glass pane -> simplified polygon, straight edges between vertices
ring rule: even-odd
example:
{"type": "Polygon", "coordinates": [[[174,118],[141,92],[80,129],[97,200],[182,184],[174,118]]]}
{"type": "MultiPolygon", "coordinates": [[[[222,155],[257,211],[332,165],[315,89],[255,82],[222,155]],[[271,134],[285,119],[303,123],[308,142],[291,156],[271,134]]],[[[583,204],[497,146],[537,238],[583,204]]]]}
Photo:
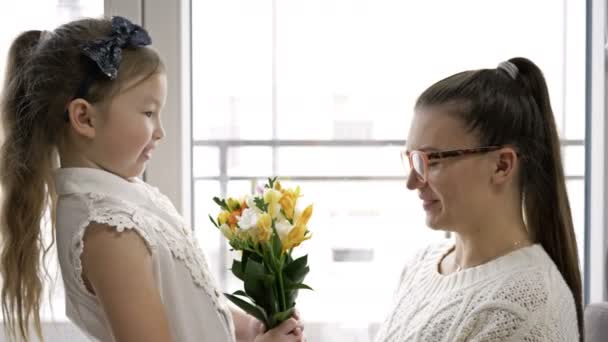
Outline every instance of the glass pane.
{"type": "MultiPolygon", "coordinates": [[[[2,71],[6,63],[5,60],[10,45],[15,37],[23,31],[32,30],[52,30],[60,25],[75,19],[85,17],[99,17],[103,15],[104,7],[104,0],[89,0],[69,1],[57,0],[53,1],[45,0],[21,0],[19,1],[4,1],[0,3],[0,13],[4,13],[0,26],[0,63],[2,71]]],[[[4,72],[0,72],[0,88],[4,81],[4,72]]]]}
{"type": "Polygon", "coordinates": [[[512,56],[528,56],[540,66],[547,79],[559,130],[563,131],[564,94],[568,96],[568,107],[576,120],[584,110],[584,48],[578,48],[584,41],[584,5],[568,6],[568,16],[564,16],[564,4],[547,0],[531,2],[517,0],[497,11],[493,2],[478,0],[466,2],[384,2],[370,1],[312,0],[303,2],[285,1],[277,5],[277,84],[278,136],[282,139],[403,139],[406,135],[416,98],[426,86],[452,73],[471,68],[493,68],[501,61],[512,56]],[[567,27],[570,38],[567,45],[563,33],[567,27]],[[575,83],[566,87],[566,77],[575,83]],[[543,17],[543,25],[538,25],[538,17],[543,17]],[[512,25],[516,16],[518,24],[512,25]],[[350,131],[346,127],[357,127],[350,131]]]}
{"type": "Polygon", "coordinates": [[[294,176],[405,176],[405,171],[400,158],[400,151],[404,148],[401,146],[381,146],[377,147],[282,147],[278,149],[278,174],[289,177],[294,176]]]}
{"type": "Polygon", "coordinates": [[[271,1],[232,0],[234,1],[192,1],[193,20],[192,27],[193,91],[193,136],[195,140],[206,139],[270,139],[272,135],[272,87],[271,82],[272,60],[271,1]]]}
{"type": "Polygon", "coordinates": [[[215,176],[219,176],[220,172],[220,154],[219,147],[198,146],[194,146],[193,149],[192,163],[193,165],[193,177],[215,176]]]}
{"type": "Polygon", "coordinates": [[[194,203],[193,207],[194,223],[194,233],[201,247],[207,256],[213,276],[220,280],[223,272],[221,267],[224,256],[220,243],[223,242],[221,234],[213,225],[210,221],[208,216],[210,215],[216,218],[219,211],[218,206],[213,202],[212,198],[221,195],[219,182],[215,181],[196,181],[194,185],[194,203]]]}
{"type": "Polygon", "coordinates": [[[230,148],[228,152],[228,159],[227,163],[228,175],[232,177],[237,176],[245,176],[249,177],[254,176],[261,176],[263,177],[272,174],[272,149],[268,147],[249,146],[251,147],[238,147],[230,148]]]}
{"type": "MultiPolygon", "coordinates": [[[[583,39],[586,34],[586,8],[575,1],[570,0],[565,2],[567,9],[564,13],[567,21],[567,28],[564,33],[566,42],[564,51],[565,57],[564,78],[562,84],[566,95],[562,97],[564,109],[564,123],[558,123],[558,127],[562,127],[565,131],[565,138],[570,139],[585,139],[585,92],[587,91],[584,67],[586,64],[586,43],[587,39],[583,39]]],[[[553,106],[560,106],[559,98],[552,98],[553,102],[553,106]]]]}
{"type": "Polygon", "coordinates": [[[584,146],[566,146],[563,148],[564,154],[563,152],[564,157],[563,160],[565,171],[565,176],[584,176],[585,172],[585,150],[584,146]]]}

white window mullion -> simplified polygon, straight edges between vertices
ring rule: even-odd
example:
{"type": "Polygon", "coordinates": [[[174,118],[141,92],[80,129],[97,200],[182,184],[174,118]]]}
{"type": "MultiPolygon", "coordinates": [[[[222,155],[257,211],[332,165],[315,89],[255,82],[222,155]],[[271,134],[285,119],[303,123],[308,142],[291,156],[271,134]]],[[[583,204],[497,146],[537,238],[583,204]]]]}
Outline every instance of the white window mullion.
{"type": "Polygon", "coordinates": [[[109,16],[119,15],[127,18],[134,23],[141,24],[142,20],[142,0],[105,0],[104,7],[104,12],[106,16],[111,17],[109,16]]]}
{"type": "Polygon", "coordinates": [[[142,16],[142,23],[149,32],[153,41],[153,46],[160,54],[166,66],[168,81],[168,88],[167,101],[162,115],[166,136],[155,152],[154,158],[150,161],[146,173],[146,182],[158,187],[164,194],[168,196],[178,210],[182,214],[188,225],[192,227],[192,186],[191,155],[192,151],[191,132],[191,112],[190,30],[190,1],[184,0],[169,1],[159,0],[139,0],[142,16]]]}

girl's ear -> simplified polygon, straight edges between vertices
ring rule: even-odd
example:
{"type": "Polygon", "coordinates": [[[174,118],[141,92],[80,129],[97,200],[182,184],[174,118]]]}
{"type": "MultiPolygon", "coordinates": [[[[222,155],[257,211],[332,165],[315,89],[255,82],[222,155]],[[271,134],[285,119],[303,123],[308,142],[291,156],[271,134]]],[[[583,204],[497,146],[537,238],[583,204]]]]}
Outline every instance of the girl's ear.
{"type": "Polygon", "coordinates": [[[81,98],[78,98],[73,100],[69,103],[67,108],[70,125],[74,130],[78,134],[91,139],[95,137],[95,128],[98,121],[98,114],[94,107],[87,101],[81,98]]]}

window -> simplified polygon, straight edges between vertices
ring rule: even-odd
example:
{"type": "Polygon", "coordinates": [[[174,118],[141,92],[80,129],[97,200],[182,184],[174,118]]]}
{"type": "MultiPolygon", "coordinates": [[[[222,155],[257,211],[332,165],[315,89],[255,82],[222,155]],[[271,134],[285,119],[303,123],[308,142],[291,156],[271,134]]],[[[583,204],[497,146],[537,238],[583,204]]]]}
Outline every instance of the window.
{"type": "Polygon", "coordinates": [[[525,56],[536,62],[545,72],[563,146],[568,189],[581,256],[583,256],[584,234],[585,44],[585,4],[574,1],[512,1],[501,6],[482,0],[464,2],[395,2],[327,0],[297,1],[248,0],[216,1],[192,1],[193,135],[194,223],[196,233],[209,256],[216,275],[230,291],[240,286],[228,272],[230,258],[225,242],[210,226],[206,215],[217,211],[210,199],[214,194],[240,195],[273,174],[301,184],[307,201],[315,202],[315,212],[310,226],[316,236],[304,245],[312,266],[308,282],[316,291],[301,293],[298,304],[307,322],[308,339],[317,341],[370,340],[378,323],[384,318],[404,260],[423,245],[446,237],[425,227],[424,218],[415,195],[406,190],[398,152],[405,139],[415,99],[423,89],[443,77],[465,69],[492,67],[511,57],[525,56]]]}

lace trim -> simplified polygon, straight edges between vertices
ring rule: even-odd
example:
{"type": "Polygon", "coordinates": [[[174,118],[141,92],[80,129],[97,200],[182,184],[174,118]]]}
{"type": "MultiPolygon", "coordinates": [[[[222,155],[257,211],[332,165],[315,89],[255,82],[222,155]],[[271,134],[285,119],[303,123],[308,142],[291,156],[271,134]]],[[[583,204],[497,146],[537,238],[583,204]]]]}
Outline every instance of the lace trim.
{"type": "MultiPolygon", "coordinates": [[[[183,218],[177,211],[169,198],[165,195],[156,187],[144,182],[142,182],[154,204],[171,217],[177,226],[181,227],[182,238],[184,238],[189,248],[183,250],[177,247],[175,241],[171,239],[167,239],[167,243],[174,246],[170,247],[174,257],[183,261],[190,272],[193,279],[194,283],[201,287],[207,293],[218,310],[224,315],[230,331],[235,332],[234,323],[232,319],[232,314],[222,293],[217,287],[210,275],[211,273],[205,255],[193,235],[190,229],[187,227],[183,218]]],[[[169,230],[163,229],[159,235],[168,238],[164,233],[169,230]]]]}
{"type": "Polygon", "coordinates": [[[73,241],[73,245],[76,252],[73,258],[76,275],[83,289],[88,293],[82,277],[82,271],[81,256],[84,248],[83,239],[87,226],[92,222],[106,224],[116,228],[119,233],[127,229],[133,229],[143,238],[152,253],[160,243],[166,245],[175,259],[183,263],[188,270],[194,284],[200,288],[207,294],[217,311],[224,316],[230,335],[235,330],[229,308],[223,297],[222,292],[218,290],[210,275],[210,271],[205,256],[190,230],[186,228],[183,220],[169,200],[156,189],[144,183],[147,189],[151,188],[155,191],[150,191],[150,196],[155,204],[172,218],[177,227],[156,216],[144,214],[141,209],[126,201],[98,193],[87,193],[87,205],[90,215],[80,226],[78,232],[73,241]],[[141,227],[148,227],[149,232],[141,227]],[[113,203],[108,203],[108,198],[113,203]]]}
{"type": "Polygon", "coordinates": [[[185,222],[167,197],[156,188],[146,183],[144,183],[146,189],[149,193],[153,203],[170,216],[181,229],[177,230],[165,226],[165,221],[160,220],[158,225],[154,225],[158,234],[164,238],[172,253],[175,258],[184,262],[190,273],[194,283],[203,289],[211,299],[217,310],[223,314],[230,330],[234,332],[234,324],[232,318],[232,314],[227,304],[210,275],[211,273],[205,255],[190,230],[186,226],[185,222]],[[185,243],[181,245],[180,240],[185,243]],[[167,232],[172,232],[172,234],[167,234],[167,232]]]}
{"type": "Polygon", "coordinates": [[[125,206],[119,209],[111,207],[97,207],[93,204],[106,196],[98,194],[89,194],[89,200],[87,203],[89,210],[89,217],[80,224],[76,235],[74,236],[72,245],[75,252],[73,256],[73,262],[75,269],[75,275],[80,285],[85,292],[90,294],[84,282],[82,275],[82,262],[81,257],[84,250],[84,243],[83,239],[87,228],[90,224],[94,222],[107,225],[115,228],[118,232],[122,232],[127,229],[131,229],[135,231],[139,234],[152,254],[157,246],[156,242],[145,230],[140,228],[146,226],[143,223],[142,217],[135,209],[125,206]]]}

